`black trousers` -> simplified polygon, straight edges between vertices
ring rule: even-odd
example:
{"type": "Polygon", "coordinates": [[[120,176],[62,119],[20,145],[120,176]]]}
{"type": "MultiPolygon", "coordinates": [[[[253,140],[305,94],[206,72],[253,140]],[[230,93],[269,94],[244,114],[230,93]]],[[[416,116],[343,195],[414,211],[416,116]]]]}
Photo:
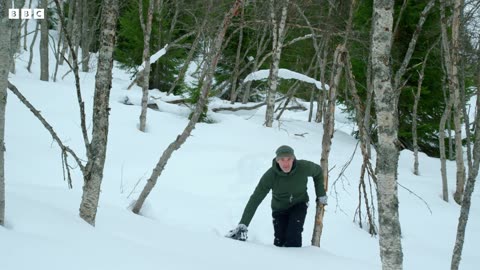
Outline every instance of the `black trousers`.
{"type": "Polygon", "coordinates": [[[272,212],[274,231],[274,245],[281,247],[302,247],[302,233],[308,205],[308,203],[303,202],[295,205],[285,210],[277,211],[272,212]]]}

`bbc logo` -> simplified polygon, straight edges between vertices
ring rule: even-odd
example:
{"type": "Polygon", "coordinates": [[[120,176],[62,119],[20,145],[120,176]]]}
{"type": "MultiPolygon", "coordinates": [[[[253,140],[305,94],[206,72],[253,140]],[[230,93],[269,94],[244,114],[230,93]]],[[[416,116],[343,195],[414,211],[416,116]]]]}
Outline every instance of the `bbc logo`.
{"type": "Polygon", "coordinates": [[[44,19],[45,17],[44,9],[9,9],[9,19],[44,19]]]}

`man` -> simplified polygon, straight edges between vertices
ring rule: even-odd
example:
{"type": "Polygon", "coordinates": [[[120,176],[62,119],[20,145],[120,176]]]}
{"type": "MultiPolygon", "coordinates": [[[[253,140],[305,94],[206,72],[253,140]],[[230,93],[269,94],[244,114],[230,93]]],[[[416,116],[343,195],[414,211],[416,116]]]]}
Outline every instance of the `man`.
{"type": "Polygon", "coordinates": [[[267,170],[261,178],[246,206],[238,226],[227,234],[227,237],[243,241],[247,239],[248,226],[252,219],[257,208],[269,192],[272,189],[272,199],[271,203],[274,231],[274,245],[281,247],[301,247],[302,243],[302,233],[309,199],[307,191],[307,185],[308,177],[313,177],[318,204],[327,205],[327,197],[325,193],[322,169],[318,164],[305,160],[298,160],[295,158],[294,151],[290,146],[282,145],[276,151],[276,156],[272,162],[272,167],[267,170]]]}

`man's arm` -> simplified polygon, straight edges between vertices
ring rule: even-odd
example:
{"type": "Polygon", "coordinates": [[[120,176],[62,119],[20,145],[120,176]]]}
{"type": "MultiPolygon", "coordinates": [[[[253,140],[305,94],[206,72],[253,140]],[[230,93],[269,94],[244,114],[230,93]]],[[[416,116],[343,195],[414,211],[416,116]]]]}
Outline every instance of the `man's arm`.
{"type": "Polygon", "coordinates": [[[271,190],[273,178],[272,174],[269,169],[262,177],[250,198],[245,208],[241,219],[239,224],[243,224],[247,226],[249,225],[259,205],[263,200],[269,192],[271,190]]]}
{"type": "Polygon", "coordinates": [[[308,161],[311,174],[312,178],[313,177],[316,195],[317,197],[318,198],[326,196],[325,188],[324,186],[323,171],[320,165],[316,164],[312,162],[308,161]]]}

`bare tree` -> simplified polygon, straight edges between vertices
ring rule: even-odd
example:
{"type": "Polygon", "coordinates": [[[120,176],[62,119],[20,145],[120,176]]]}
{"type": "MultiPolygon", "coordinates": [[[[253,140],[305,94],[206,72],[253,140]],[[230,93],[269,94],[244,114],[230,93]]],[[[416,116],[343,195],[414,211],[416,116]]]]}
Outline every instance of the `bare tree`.
{"type": "MultiPolygon", "coordinates": [[[[467,223],[468,221],[471,204],[472,194],[474,190],[476,179],[478,175],[480,164],[480,69],[477,65],[477,89],[476,113],[474,125],[475,129],[473,156],[473,163],[468,173],[468,177],[462,202],[458,226],[457,229],[456,239],[452,256],[451,266],[451,270],[458,270],[459,268],[464,241],[467,223]]],[[[479,52],[478,54],[480,57],[480,48],[478,48],[479,52]]]]}
{"type": "Polygon", "coordinates": [[[154,4],[154,0],[149,0],[147,15],[146,19],[144,18],[143,9],[143,0],[139,0],[139,16],[144,37],[143,63],[144,64],[143,71],[142,94],[141,109],[141,113],[139,119],[139,127],[140,131],[145,132],[146,126],[147,109],[148,101],[148,95],[150,72],[150,41],[152,25],[153,12],[154,4]]]}
{"type": "Polygon", "coordinates": [[[145,186],[134,205],[132,211],[138,214],[142,208],[143,204],[150,193],[153,189],[158,179],[165,167],[172,154],[176,149],[177,151],[190,135],[202,113],[207,100],[213,77],[221,51],[222,45],[226,31],[231,22],[233,16],[237,14],[240,7],[244,2],[241,0],[236,0],[233,6],[225,16],[216,36],[213,42],[210,54],[207,57],[207,64],[205,67],[205,77],[202,84],[201,93],[194,112],[183,132],[171,143],[163,153],[152,172],[152,173],[145,186]]]}
{"type": "Polygon", "coordinates": [[[29,50],[29,61],[27,67],[28,72],[32,73],[31,72],[31,67],[33,60],[33,48],[37,38],[39,30],[40,22],[41,21],[37,21],[36,24],[34,35],[31,42],[29,50]]]}
{"type": "Polygon", "coordinates": [[[94,106],[92,120],[92,139],[89,145],[90,150],[86,167],[87,173],[84,177],[84,183],[82,199],[80,207],[80,216],[86,221],[94,227],[97,210],[101,185],[103,177],[104,164],[106,156],[109,121],[109,105],[110,91],[112,84],[113,55],[118,14],[118,0],[104,0],[102,4],[102,27],[100,37],[100,45],[98,64],[95,79],[95,83],[94,106]]]}
{"type": "Polygon", "coordinates": [[[398,144],[398,124],[395,118],[398,105],[395,89],[392,87],[391,60],[391,51],[393,22],[394,0],[374,0],[372,44],[371,50],[373,77],[373,87],[375,95],[375,103],[377,122],[378,126],[377,131],[378,139],[376,168],[379,223],[379,231],[380,253],[383,270],[399,270],[403,268],[403,255],[401,241],[401,231],[399,219],[398,202],[397,171],[399,152],[397,148],[398,144]]]}
{"type": "MultiPolygon", "coordinates": [[[[28,25],[29,19],[25,19],[24,27],[23,44],[23,48],[26,52],[27,50],[27,39],[28,25]]],[[[28,8],[31,8],[32,0],[29,0],[28,8]]]]}
{"type": "MultiPolygon", "coordinates": [[[[73,31],[73,22],[74,14],[75,2],[78,0],[70,0],[69,3],[68,12],[68,16],[66,22],[63,23],[68,23],[68,25],[64,26],[63,27],[60,23],[59,26],[62,27],[62,32],[64,36],[67,31],[69,35],[72,35],[73,31]]],[[[63,44],[62,49],[60,53],[59,60],[59,65],[63,65],[63,62],[65,58],[65,54],[69,46],[66,38],[63,39],[63,44]]],[[[69,59],[70,61],[71,59],[71,53],[69,59]]],[[[64,9],[60,7],[61,11],[62,10],[64,9]]]]}
{"type": "MultiPolygon", "coordinates": [[[[49,36],[48,31],[48,12],[45,12],[45,18],[41,21],[40,48],[40,65],[41,69],[40,80],[45,81],[49,81],[49,58],[48,53],[49,55],[48,40],[49,36]]],[[[41,5],[41,6],[45,11],[48,10],[48,0],[42,0],[41,5]]]]}
{"type": "Polygon", "coordinates": [[[347,51],[345,64],[346,70],[345,72],[352,96],[355,109],[355,117],[359,128],[358,135],[360,143],[360,147],[363,158],[363,163],[361,168],[359,186],[359,203],[357,208],[357,212],[359,220],[359,226],[363,229],[362,218],[362,193],[367,214],[369,227],[369,233],[372,235],[377,235],[377,230],[375,224],[373,199],[369,201],[365,180],[365,173],[372,178],[375,184],[377,183],[373,167],[370,161],[370,154],[368,142],[369,134],[364,121],[366,112],[365,111],[365,107],[358,93],[356,86],[352,69],[351,60],[348,52],[347,51]]]}
{"type": "Polygon", "coordinates": [[[206,24],[208,20],[206,16],[205,16],[201,23],[196,31],[197,31],[195,39],[190,49],[184,64],[183,65],[177,77],[167,93],[167,95],[170,95],[174,90],[178,83],[184,79],[185,75],[190,64],[193,59],[196,50],[197,50],[198,46],[200,43],[203,32],[206,26],[206,24]]]}
{"type": "Polygon", "coordinates": [[[89,0],[82,0],[82,30],[81,35],[82,37],[80,42],[82,50],[82,70],[83,72],[87,72],[89,71],[90,53],[89,48],[90,50],[90,44],[92,35],[89,33],[94,32],[94,30],[90,28],[90,18],[92,15],[90,9],[91,8],[89,5],[89,0]]]}
{"type": "MultiPolygon", "coordinates": [[[[100,190],[100,187],[103,176],[103,168],[105,160],[108,130],[109,96],[111,85],[113,61],[113,51],[115,39],[117,16],[118,18],[118,4],[117,0],[104,0],[102,3],[102,26],[100,36],[100,45],[95,87],[93,116],[92,123],[92,139],[89,143],[85,122],[85,118],[84,103],[81,96],[78,63],[77,58],[72,40],[66,29],[65,20],[60,14],[61,24],[65,34],[65,39],[68,43],[73,61],[73,68],[76,82],[77,94],[80,110],[82,132],[85,144],[87,156],[87,164],[84,166],[78,158],[75,159],[82,171],[84,179],[84,191],[80,207],[80,215],[85,221],[94,226],[100,190]]],[[[61,12],[59,1],[55,0],[58,12],[61,12]]],[[[71,155],[76,156],[74,152],[70,151],[71,155]]],[[[65,146],[62,146],[64,152],[65,146]]]]}
{"type": "Polygon", "coordinates": [[[230,95],[230,101],[232,104],[235,103],[237,97],[236,90],[237,90],[238,78],[240,75],[239,70],[240,72],[240,65],[242,60],[243,60],[241,56],[243,41],[244,26],[245,22],[244,17],[244,7],[242,4],[241,12],[240,10],[241,17],[239,29],[240,33],[239,34],[239,38],[236,52],[234,68],[232,72],[231,86],[230,95]]]}
{"type": "Polygon", "coordinates": [[[412,136],[413,140],[414,160],[414,174],[419,176],[419,167],[418,152],[419,148],[418,146],[417,125],[417,121],[418,107],[421,95],[423,81],[425,72],[426,64],[428,60],[429,55],[431,51],[437,44],[437,41],[427,52],[422,62],[421,70],[418,72],[419,76],[417,89],[417,93],[413,93],[413,89],[412,92],[414,97],[414,101],[412,115],[412,136]]]}
{"type": "MultiPolygon", "coordinates": [[[[334,55],[334,59],[331,76],[329,94],[328,96],[326,112],[324,116],[322,146],[322,150],[320,164],[323,170],[323,178],[326,192],[328,189],[328,162],[334,130],[334,118],[336,103],[336,96],[345,63],[345,57],[346,49],[344,44],[343,44],[337,46],[334,55]]],[[[317,204],[317,211],[314,230],[312,238],[312,245],[316,246],[320,246],[320,241],[323,225],[324,206],[321,204],[317,204]]]]}
{"type": "Polygon", "coordinates": [[[270,72],[268,81],[267,106],[265,118],[265,125],[268,127],[272,127],[273,121],[275,101],[276,92],[278,84],[278,76],[280,60],[285,33],[285,27],[287,15],[289,0],[280,0],[281,14],[280,18],[277,18],[277,15],[275,11],[275,7],[274,0],[270,0],[270,17],[273,29],[272,30],[273,43],[272,44],[273,48],[272,61],[270,68],[270,72]]]}
{"type": "MultiPolygon", "coordinates": [[[[257,36],[256,35],[257,42],[256,55],[254,59],[248,63],[253,63],[252,72],[253,72],[257,71],[260,65],[259,64],[259,60],[258,60],[265,51],[269,42],[267,41],[271,40],[267,37],[268,30],[268,26],[263,26],[263,28],[256,30],[257,36]]],[[[242,103],[245,104],[247,103],[250,97],[251,93],[251,87],[252,81],[248,81],[244,87],[243,95],[242,99],[242,103]]]]}
{"type": "Polygon", "coordinates": [[[449,98],[453,99],[454,120],[455,140],[455,149],[457,170],[456,175],[456,190],[454,194],[454,200],[459,204],[461,204],[465,182],[465,167],[463,157],[461,122],[463,112],[461,108],[460,88],[458,75],[459,53],[459,47],[460,15],[463,8],[463,0],[455,0],[452,17],[451,37],[447,34],[447,20],[445,16],[445,7],[446,5],[444,0],[440,0],[441,10],[441,22],[442,44],[444,51],[444,55],[448,78],[448,85],[450,90],[453,95],[449,98]]]}
{"type": "Polygon", "coordinates": [[[10,64],[12,60],[12,57],[10,49],[11,27],[11,20],[8,19],[8,9],[11,8],[9,0],[0,0],[0,64],[0,88],[0,226],[4,226],[5,222],[5,161],[4,157],[5,147],[4,139],[5,137],[5,114],[7,98],[8,77],[10,68],[10,64]]]}

